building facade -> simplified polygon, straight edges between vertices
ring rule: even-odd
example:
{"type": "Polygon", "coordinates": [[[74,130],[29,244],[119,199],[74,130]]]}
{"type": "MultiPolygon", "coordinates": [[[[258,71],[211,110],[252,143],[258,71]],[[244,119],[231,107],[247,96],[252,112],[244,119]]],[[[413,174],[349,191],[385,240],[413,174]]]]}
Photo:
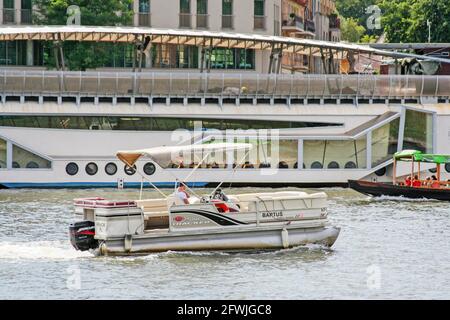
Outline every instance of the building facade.
{"type": "MultiPolygon", "coordinates": [[[[269,35],[281,35],[281,0],[178,0],[174,1],[156,0],[134,0],[132,8],[134,14],[130,24],[134,26],[175,29],[188,29],[245,33],[269,35]]],[[[263,72],[267,72],[269,56],[265,53],[241,49],[208,49],[205,62],[201,60],[202,52],[205,48],[179,45],[174,46],[153,45],[146,53],[143,66],[148,69],[162,69],[166,68],[197,69],[205,67],[222,72],[229,70],[237,70],[263,72]]],[[[44,53],[42,45],[36,41],[13,41],[0,43],[0,66],[42,66],[44,53]]],[[[33,5],[31,0],[0,0],[1,11],[0,25],[21,25],[32,24],[36,9],[33,5]]],[[[105,68],[131,68],[133,64],[133,45],[116,44],[109,48],[110,58],[104,65],[105,68]]]]}
{"type": "MultiPolygon", "coordinates": [[[[131,26],[143,27],[233,32],[250,34],[281,35],[289,37],[312,38],[324,40],[339,41],[339,22],[337,17],[333,16],[335,9],[334,0],[188,0],[165,1],[161,0],[135,0],[131,8],[133,12],[131,26]]],[[[218,70],[222,72],[237,70],[264,73],[269,72],[269,53],[240,49],[203,48],[179,45],[152,45],[145,54],[143,66],[148,70],[159,69],[196,69],[207,68],[213,71],[218,70]],[[207,50],[206,57],[202,54],[202,50],[207,50]]],[[[44,68],[44,56],[53,54],[52,50],[45,49],[40,41],[11,41],[9,42],[0,42],[0,66],[25,66],[39,68],[44,68]]],[[[32,0],[0,0],[0,25],[31,25],[38,8],[33,6],[32,0]]],[[[136,64],[133,45],[115,44],[103,50],[110,53],[102,68],[131,68],[136,64]]],[[[320,72],[320,62],[303,55],[293,54],[283,56],[282,66],[283,72],[320,72]]]]}

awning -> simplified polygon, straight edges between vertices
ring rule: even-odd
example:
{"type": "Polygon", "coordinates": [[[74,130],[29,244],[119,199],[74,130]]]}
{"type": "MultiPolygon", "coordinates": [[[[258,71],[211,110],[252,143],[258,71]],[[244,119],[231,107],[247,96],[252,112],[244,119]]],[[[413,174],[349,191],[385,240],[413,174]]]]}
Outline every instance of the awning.
{"type": "Polygon", "coordinates": [[[424,154],[420,151],[414,150],[406,150],[399,152],[394,155],[394,159],[400,161],[411,161],[428,163],[443,164],[450,163],[450,155],[428,154],[424,154]]]}
{"type": "Polygon", "coordinates": [[[309,54],[318,55],[322,52],[324,55],[337,54],[337,52],[347,51],[397,58],[413,58],[444,63],[450,63],[449,59],[390,51],[373,48],[368,45],[351,44],[298,38],[253,34],[247,34],[228,32],[219,32],[196,30],[186,30],[155,28],[137,27],[103,26],[41,26],[34,25],[30,26],[1,26],[0,31],[0,41],[27,40],[60,41],[120,42],[132,43],[138,41],[142,41],[147,37],[150,42],[160,44],[189,45],[211,47],[240,48],[262,50],[280,50],[287,53],[309,54]]]}
{"type": "Polygon", "coordinates": [[[209,153],[216,152],[225,152],[239,150],[247,151],[252,149],[253,145],[245,143],[212,143],[210,144],[180,146],[166,146],[146,149],[129,151],[119,151],[116,155],[121,161],[130,167],[133,167],[138,160],[143,157],[147,157],[149,158],[163,168],[167,167],[172,163],[180,163],[186,155],[194,155],[198,156],[200,154],[204,156],[209,153]]]}

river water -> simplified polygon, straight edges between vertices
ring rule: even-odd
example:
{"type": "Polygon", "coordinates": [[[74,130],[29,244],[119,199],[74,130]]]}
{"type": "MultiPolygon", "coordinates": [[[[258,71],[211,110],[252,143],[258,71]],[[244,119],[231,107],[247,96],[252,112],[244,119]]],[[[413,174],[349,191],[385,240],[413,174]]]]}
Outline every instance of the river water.
{"type": "MultiPolygon", "coordinates": [[[[331,224],[342,227],[340,236],[331,250],[315,246],[270,252],[229,254],[221,253],[168,252],[139,257],[96,257],[73,250],[68,239],[68,225],[75,219],[71,200],[78,197],[99,196],[115,199],[137,198],[137,190],[0,190],[0,299],[395,299],[450,299],[450,206],[445,202],[388,198],[372,199],[348,189],[321,189],[329,195],[329,213],[331,224]]],[[[248,193],[250,189],[235,189],[231,193],[248,193]]],[[[146,191],[147,197],[158,197],[155,192],[146,191]]],[[[266,189],[251,189],[253,191],[269,191],[266,189]]]]}

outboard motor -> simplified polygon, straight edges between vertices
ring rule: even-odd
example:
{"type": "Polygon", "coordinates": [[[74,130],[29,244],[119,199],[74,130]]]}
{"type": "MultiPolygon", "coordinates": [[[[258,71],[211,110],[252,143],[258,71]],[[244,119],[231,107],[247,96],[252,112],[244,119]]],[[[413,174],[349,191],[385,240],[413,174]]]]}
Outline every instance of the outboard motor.
{"type": "Polygon", "coordinates": [[[72,223],[69,228],[70,234],[70,240],[73,247],[77,250],[86,251],[90,249],[94,249],[98,247],[98,240],[95,239],[95,226],[94,222],[90,221],[82,221],[80,222],[72,223]]]}

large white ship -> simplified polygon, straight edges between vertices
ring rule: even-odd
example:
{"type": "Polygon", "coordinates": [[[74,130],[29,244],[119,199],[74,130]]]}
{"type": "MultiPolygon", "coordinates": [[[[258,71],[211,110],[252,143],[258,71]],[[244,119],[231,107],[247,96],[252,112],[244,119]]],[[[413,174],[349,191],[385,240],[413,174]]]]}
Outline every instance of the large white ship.
{"type": "MultiPolygon", "coordinates": [[[[348,179],[391,180],[392,155],[397,151],[410,148],[430,153],[450,153],[450,76],[392,76],[321,74],[267,74],[262,69],[281,63],[272,52],[313,52],[323,59],[323,51],[330,52],[328,67],[334,68],[333,58],[341,51],[406,58],[410,55],[372,49],[368,47],[271,36],[142,28],[34,27],[16,27],[1,29],[0,40],[21,39],[49,40],[57,33],[60,40],[100,41],[151,37],[151,43],[214,43],[216,47],[244,48],[253,52],[255,61],[259,65],[248,71],[211,70],[211,63],[206,63],[206,71],[170,69],[164,72],[148,69],[132,72],[109,70],[83,72],[5,69],[0,72],[1,99],[0,128],[0,186],[7,188],[40,187],[138,187],[144,182],[136,170],[144,174],[146,179],[157,186],[173,186],[173,175],[185,179],[187,184],[202,187],[223,182],[237,185],[284,186],[323,186],[346,185],[348,179]],[[242,158],[237,153],[210,154],[193,176],[188,177],[189,169],[198,165],[198,158],[161,167],[154,163],[138,161],[135,168],[124,167],[115,157],[117,150],[149,148],[162,145],[209,143],[214,141],[253,143],[257,151],[242,158]]],[[[406,174],[409,168],[399,168],[398,175],[406,174]]],[[[443,62],[440,58],[422,57],[426,59],[443,62]]],[[[450,173],[450,167],[445,167],[444,174],[450,173]]]]}

